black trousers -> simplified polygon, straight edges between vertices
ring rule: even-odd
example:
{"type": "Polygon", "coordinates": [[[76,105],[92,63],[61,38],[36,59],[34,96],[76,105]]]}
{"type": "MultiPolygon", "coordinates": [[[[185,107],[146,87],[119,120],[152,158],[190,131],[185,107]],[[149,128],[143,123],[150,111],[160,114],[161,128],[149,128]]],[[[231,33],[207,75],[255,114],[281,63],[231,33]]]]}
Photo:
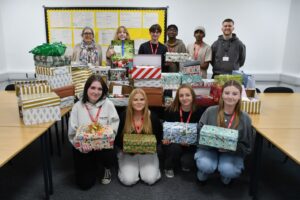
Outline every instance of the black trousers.
{"type": "Polygon", "coordinates": [[[112,149],[106,149],[99,151],[92,151],[88,153],[82,153],[73,147],[74,164],[75,172],[75,177],[77,185],[83,190],[86,190],[92,187],[95,183],[97,179],[98,176],[100,180],[100,175],[99,171],[101,165],[105,168],[111,168],[116,160],[116,154],[114,150],[112,149]]]}
{"type": "Polygon", "coordinates": [[[167,145],[163,145],[164,155],[164,160],[165,158],[164,165],[165,169],[167,170],[174,169],[180,165],[181,165],[182,168],[193,170],[197,168],[196,167],[194,159],[194,155],[196,151],[196,146],[184,146],[180,144],[170,143],[172,144],[167,145]]]}

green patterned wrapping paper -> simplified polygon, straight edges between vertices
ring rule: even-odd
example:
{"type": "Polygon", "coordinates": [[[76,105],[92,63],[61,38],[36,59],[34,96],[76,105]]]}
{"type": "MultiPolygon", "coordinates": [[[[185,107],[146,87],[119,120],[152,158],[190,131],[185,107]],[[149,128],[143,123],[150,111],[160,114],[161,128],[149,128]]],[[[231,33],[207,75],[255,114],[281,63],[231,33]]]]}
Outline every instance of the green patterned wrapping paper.
{"type": "Polygon", "coordinates": [[[234,80],[240,83],[241,85],[243,80],[243,79],[242,75],[234,75],[225,74],[221,75],[218,75],[213,78],[216,80],[216,83],[222,86],[228,81],[230,80],[234,80]]]}
{"type": "Polygon", "coordinates": [[[235,151],[236,151],[237,144],[238,138],[238,131],[234,129],[231,129],[214,126],[208,125],[204,125],[200,131],[200,135],[199,144],[217,148],[230,150],[235,151]]]}
{"type": "Polygon", "coordinates": [[[112,45],[116,53],[112,56],[112,61],[115,62],[113,61],[127,60],[131,60],[133,59],[134,51],[134,41],[132,40],[123,40],[125,41],[119,40],[112,40],[111,43],[111,47],[112,45]],[[122,42],[124,42],[124,54],[122,57],[122,42]]]}
{"type": "Polygon", "coordinates": [[[183,74],[182,77],[182,84],[186,84],[201,83],[202,81],[202,77],[198,74],[183,74]]]}
{"type": "Polygon", "coordinates": [[[156,153],[156,145],[157,143],[156,138],[154,134],[124,134],[123,139],[123,151],[126,153],[156,153]]]}
{"type": "Polygon", "coordinates": [[[180,73],[162,73],[161,79],[162,85],[164,89],[164,90],[169,89],[176,89],[180,86],[182,77],[182,74],[180,73]]]}

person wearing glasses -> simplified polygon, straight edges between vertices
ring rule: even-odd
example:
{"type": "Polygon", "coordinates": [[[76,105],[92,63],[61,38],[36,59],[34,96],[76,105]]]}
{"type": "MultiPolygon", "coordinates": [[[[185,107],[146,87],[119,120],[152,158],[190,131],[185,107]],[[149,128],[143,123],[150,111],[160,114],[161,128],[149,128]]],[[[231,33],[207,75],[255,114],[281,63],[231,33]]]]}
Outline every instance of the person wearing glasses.
{"type": "Polygon", "coordinates": [[[90,189],[96,182],[100,165],[104,167],[104,175],[99,177],[99,181],[103,184],[109,184],[111,181],[111,173],[110,169],[115,161],[116,156],[113,149],[94,150],[91,146],[85,145],[82,145],[79,149],[76,140],[76,132],[79,127],[93,124],[110,125],[116,135],[119,124],[119,117],[113,103],[107,98],[108,90],[106,83],[103,80],[100,75],[92,75],[87,80],[84,87],[83,98],[74,105],[71,112],[69,123],[68,137],[73,147],[73,151],[75,174],[75,180],[80,189],[85,190],[90,189]]]}
{"type": "Polygon", "coordinates": [[[102,50],[100,45],[95,42],[94,37],[94,33],[93,29],[89,27],[85,27],[82,31],[82,41],[81,43],[76,45],[73,50],[72,61],[80,64],[81,65],[86,65],[101,66],[102,60],[102,50]]]}
{"type": "Polygon", "coordinates": [[[154,24],[149,28],[149,32],[151,37],[151,40],[140,45],[139,49],[138,54],[154,54],[161,55],[161,62],[162,72],[168,72],[167,68],[165,66],[165,55],[168,50],[166,46],[163,44],[159,42],[159,38],[162,32],[162,29],[160,25],[158,24],[154,24]]]}

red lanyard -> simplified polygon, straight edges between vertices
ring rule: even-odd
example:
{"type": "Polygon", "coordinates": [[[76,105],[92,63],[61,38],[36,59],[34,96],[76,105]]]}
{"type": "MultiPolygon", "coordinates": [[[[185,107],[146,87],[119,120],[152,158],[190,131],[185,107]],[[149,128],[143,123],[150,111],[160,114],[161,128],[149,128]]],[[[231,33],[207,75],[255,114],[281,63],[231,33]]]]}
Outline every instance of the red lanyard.
{"type": "Polygon", "coordinates": [[[90,118],[93,123],[97,123],[100,113],[101,109],[101,106],[99,107],[96,115],[94,119],[90,112],[86,104],[85,106],[88,112],[90,118]]]}
{"type": "Polygon", "coordinates": [[[154,52],[153,47],[150,41],[150,45],[152,53],[152,54],[156,54],[158,49],[159,43],[157,43],[155,51],[154,52]]]}
{"type": "Polygon", "coordinates": [[[231,118],[230,120],[227,128],[230,128],[234,119],[236,115],[236,113],[234,113],[231,118]]]}
{"type": "Polygon", "coordinates": [[[198,46],[198,45],[194,44],[194,60],[198,60],[198,56],[201,48],[201,46],[200,44],[198,50],[196,51],[197,48],[195,47],[198,46]]]}
{"type": "MultiPolygon", "coordinates": [[[[180,106],[180,118],[181,122],[183,122],[183,118],[182,109],[180,106]]],[[[187,119],[186,123],[189,123],[192,113],[192,109],[189,113],[188,119],[187,119]]]]}
{"type": "Polygon", "coordinates": [[[137,134],[140,133],[140,130],[142,126],[143,122],[143,116],[141,119],[141,127],[136,125],[136,123],[134,119],[133,118],[133,123],[135,130],[137,134]]]}

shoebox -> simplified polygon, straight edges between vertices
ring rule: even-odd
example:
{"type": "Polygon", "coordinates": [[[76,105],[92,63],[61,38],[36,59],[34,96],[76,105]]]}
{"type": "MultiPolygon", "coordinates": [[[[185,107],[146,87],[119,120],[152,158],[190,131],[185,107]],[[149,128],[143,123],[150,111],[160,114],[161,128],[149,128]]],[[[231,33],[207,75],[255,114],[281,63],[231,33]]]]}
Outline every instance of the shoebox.
{"type": "Polygon", "coordinates": [[[77,129],[75,137],[74,136],[73,146],[77,149],[81,151],[83,146],[86,146],[91,148],[94,150],[108,149],[112,149],[114,145],[115,135],[111,126],[107,125],[93,124],[89,124],[91,125],[85,125],[81,126],[77,129]]]}
{"type": "Polygon", "coordinates": [[[162,73],[161,81],[162,83],[162,87],[165,89],[163,90],[170,89],[176,89],[181,85],[182,75],[181,73],[162,73]]]}
{"type": "Polygon", "coordinates": [[[191,123],[173,122],[164,122],[163,125],[163,138],[169,140],[173,143],[179,143],[196,144],[197,140],[197,123],[191,123]]]}
{"type": "Polygon", "coordinates": [[[225,128],[214,126],[209,125],[205,125],[201,128],[200,133],[200,135],[199,144],[217,148],[221,149],[225,149],[233,151],[237,151],[236,150],[238,139],[238,135],[239,135],[237,130],[225,128]]]}
{"type": "Polygon", "coordinates": [[[156,148],[157,143],[156,138],[154,134],[124,134],[123,139],[123,151],[126,153],[156,153],[157,149],[156,148]]]}
{"type": "Polygon", "coordinates": [[[161,88],[155,88],[151,87],[153,88],[142,87],[142,88],[145,92],[147,96],[148,101],[148,105],[151,106],[162,106],[163,104],[163,89],[161,88]]]}

